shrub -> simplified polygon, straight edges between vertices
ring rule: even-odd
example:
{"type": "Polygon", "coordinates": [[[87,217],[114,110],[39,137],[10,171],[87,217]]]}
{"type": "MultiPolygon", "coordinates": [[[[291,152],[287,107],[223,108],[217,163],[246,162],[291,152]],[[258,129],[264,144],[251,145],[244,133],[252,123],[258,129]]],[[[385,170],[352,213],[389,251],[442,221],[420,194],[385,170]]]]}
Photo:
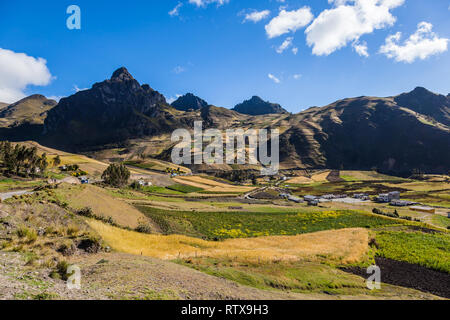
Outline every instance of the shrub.
{"type": "Polygon", "coordinates": [[[63,261],[59,261],[56,267],[56,271],[58,275],[59,275],[61,279],[66,280],[67,280],[68,277],[67,272],[69,265],[66,260],[61,260],[63,261]]]}
{"type": "Polygon", "coordinates": [[[26,239],[28,243],[32,243],[36,241],[37,239],[37,232],[33,229],[28,228],[23,226],[18,229],[17,232],[16,232],[19,238],[24,238],[26,239]]]}
{"type": "Polygon", "coordinates": [[[149,225],[144,223],[140,223],[135,229],[135,231],[140,233],[151,234],[152,232],[152,230],[150,226],[149,225]]]}
{"type": "Polygon", "coordinates": [[[94,216],[92,208],[88,207],[84,207],[86,208],[80,209],[77,213],[78,215],[83,216],[89,218],[93,218],[94,216]]]}
{"type": "Polygon", "coordinates": [[[142,188],[141,184],[137,181],[133,181],[130,186],[132,189],[137,190],[141,190],[142,188]]]}

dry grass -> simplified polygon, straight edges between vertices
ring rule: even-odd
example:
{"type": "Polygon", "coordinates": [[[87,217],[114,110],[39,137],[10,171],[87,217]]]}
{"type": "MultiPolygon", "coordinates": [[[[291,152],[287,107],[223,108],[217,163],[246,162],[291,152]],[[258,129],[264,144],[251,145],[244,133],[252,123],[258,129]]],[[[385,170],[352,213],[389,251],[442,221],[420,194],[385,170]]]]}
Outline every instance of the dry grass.
{"type": "Polygon", "coordinates": [[[264,261],[268,262],[279,261],[289,261],[301,259],[313,259],[326,256],[328,261],[332,260],[341,263],[354,263],[364,258],[368,248],[368,231],[360,228],[325,231],[295,236],[276,236],[242,239],[232,239],[221,242],[208,241],[180,235],[168,235],[170,236],[140,234],[106,225],[98,221],[91,220],[87,222],[111,247],[117,251],[169,260],[180,258],[201,257],[221,258],[232,257],[242,261],[264,261]]]}
{"type": "Polygon", "coordinates": [[[136,228],[142,220],[147,221],[148,219],[139,211],[132,206],[120,200],[113,198],[101,188],[89,185],[77,186],[64,186],[58,189],[57,192],[62,192],[69,205],[75,209],[81,209],[86,207],[90,207],[96,215],[107,218],[110,217],[118,224],[125,227],[136,228]]]}
{"type": "Polygon", "coordinates": [[[310,177],[302,176],[298,176],[293,178],[288,181],[288,183],[299,184],[307,184],[319,182],[326,182],[327,178],[330,173],[330,171],[325,171],[315,174],[314,174],[310,177]]]}
{"type": "Polygon", "coordinates": [[[249,192],[255,188],[249,187],[236,186],[223,183],[213,180],[204,178],[197,176],[186,176],[184,177],[178,177],[173,179],[175,182],[203,189],[210,192],[249,192]]]}

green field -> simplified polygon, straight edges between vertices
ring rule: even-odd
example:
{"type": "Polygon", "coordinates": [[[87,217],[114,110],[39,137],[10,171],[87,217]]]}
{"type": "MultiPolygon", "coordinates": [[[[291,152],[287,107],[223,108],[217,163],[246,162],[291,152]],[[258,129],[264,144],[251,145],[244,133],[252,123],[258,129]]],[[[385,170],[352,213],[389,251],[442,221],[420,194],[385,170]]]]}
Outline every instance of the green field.
{"type": "Polygon", "coordinates": [[[203,191],[203,189],[201,188],[196,187],[187,185],[180,184],[176,184],[174,185],[169,186],[166,188],[172,190],[177,191],[183,193],[191,193],[203,191]]]}
{"type": "Polygon", "coordinates": [[[436,270],[450,273],[450,235],[447,233],[437,234],[439,233],[432,234],[417,232],[389,231],[382,231],[377,233],[376,240],[379,246],[377,251],[377,255],[382,257],[410,263],[416,264],[436,270]]]}
{"type": "Polygon", "coordinates": [[[137,206],[143,213],[157,222],[166,234],[182,234],[191,236],[202,237],[212,240],[217,239],[256,237],[274,235],[293,235],[326,230],[360,227],[372,228],[401,223],[395,220],[354,211],[345,210],[335,211],[311,212],[307,211],[303,212],[215,212],[175,211],[163,210],[145,206],[137,206]]]}

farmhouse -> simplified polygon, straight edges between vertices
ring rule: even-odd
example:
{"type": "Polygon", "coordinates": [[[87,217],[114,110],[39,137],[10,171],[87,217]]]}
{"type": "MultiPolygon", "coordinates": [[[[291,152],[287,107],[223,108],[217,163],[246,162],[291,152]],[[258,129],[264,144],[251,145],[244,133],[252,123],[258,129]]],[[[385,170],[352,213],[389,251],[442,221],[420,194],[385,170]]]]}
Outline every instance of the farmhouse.
{"type": "Polygon", "coordinates": [[[375,201],[377,202],[384,203],[388,203],[392,201],[393,200],[399,200],[400,198],[400,192],[396,191],[393,192],[380,194],[376,197],[375,201]]]}

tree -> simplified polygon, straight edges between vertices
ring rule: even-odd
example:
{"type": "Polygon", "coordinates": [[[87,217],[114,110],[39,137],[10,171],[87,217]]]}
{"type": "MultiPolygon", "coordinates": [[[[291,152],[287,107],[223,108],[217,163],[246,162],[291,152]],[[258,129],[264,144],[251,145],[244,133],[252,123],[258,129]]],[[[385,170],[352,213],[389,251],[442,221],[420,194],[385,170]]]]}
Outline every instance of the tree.
{"type": "Polygon", "coordinates": [[[47,169],[48,165],[47,154],[45,153],[43,153],[40,160],[39,165],[39,169],[40,167],[41,172],[43,172],[47,169]]]}
{"type": "Polygon", "coordinates": [[[57,167],[61,164],[61,160],[59,155],[57,155],[53,160],[53,164],[56,168],[57,167]]]}
{"type": "Polygon", "coordinates": [[[127,184],[128,180],[130,177],[130,171],[122,164],[112,164],[103,172],[102,177],[105,183],[116,187],[121,187],[127,184]]]}

